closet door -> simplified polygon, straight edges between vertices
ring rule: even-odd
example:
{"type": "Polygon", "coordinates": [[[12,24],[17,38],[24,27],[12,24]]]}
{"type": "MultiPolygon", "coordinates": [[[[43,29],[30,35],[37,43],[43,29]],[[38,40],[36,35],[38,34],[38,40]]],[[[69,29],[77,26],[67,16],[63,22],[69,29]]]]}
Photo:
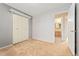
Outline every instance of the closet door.
{"type": "Polygon", "coordinates": [[[21,24],[20,22],[20,26],[21,30],[20,29],[21,34],[20,38],[22,38],[22,42],[24,40],[28,40],[29,36],[29,22],[27,18],[23,17],[21,17],[20,20],[21,24]]]}
{"type": "Polygon", "coordinates": [[[16,43],[21,42],[29,38],[29,33],[28,28],[29,30],[28,19],[27,18],[14,14],[13,15],[13,43],[16,43]]]}

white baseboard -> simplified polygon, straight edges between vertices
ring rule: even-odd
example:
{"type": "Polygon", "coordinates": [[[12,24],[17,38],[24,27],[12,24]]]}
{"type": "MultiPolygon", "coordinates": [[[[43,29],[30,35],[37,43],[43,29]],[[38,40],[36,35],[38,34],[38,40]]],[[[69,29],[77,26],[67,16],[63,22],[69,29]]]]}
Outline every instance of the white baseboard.
{"type": "Polygon", "coordinates": [[[73,55],[74,56],[75,56],[75,52],[73,51],[71,51],[73,55]]]}
{"type": "Polygon", "coordinates": [[[25,39],[24,40],[15,42],[13,40],[13,44],[15,44],[26,41],[27,40],[32,38],[27,38],[25,39]]]}
{"type": "Polygon", "coordinates": [[[73,56],[75,56],[75,52],[73,51],[72,50],[68,45],[68,47],[73,56]]]}
{"type": "Polygon", "coordinates": [[[44,39],[32,38],[33,39],[45,42],[50,43],[56,43],[52,40],[53,41],[49,41],[44,39]]]}
{"type": "Polygon", "coordinates": [[[3,47],[0,47],[0,49],[8,48],[9,47],[13,46],[13,44],[8,45],[3,47]]]}

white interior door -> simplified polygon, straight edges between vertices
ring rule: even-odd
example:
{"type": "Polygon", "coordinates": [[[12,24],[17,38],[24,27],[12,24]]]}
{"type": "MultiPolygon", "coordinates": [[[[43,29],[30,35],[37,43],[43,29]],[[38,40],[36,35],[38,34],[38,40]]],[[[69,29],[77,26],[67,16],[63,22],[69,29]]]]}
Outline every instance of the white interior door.
{"type": "Polygon", "coordinates": [[[62,36],[62,41],[63,41],[67,40],[68,36],[68,14],[64,16],[63,15],[61,24],[62,36]]]}
{"type": "Polygon", "coordinates": [[[68,19],[69,17],[68,22],[68,37],[69,47],[73,55],[75,55],[75,4],[73,3],[70,7],[69,11],[69,15],[68,19]]]}
{"type": "Polygon", "coordinates": [[[17,43],[25,40],[29,38],[29,27],[28,22],[29,24],[28,18],[23,17],[15,14],[13,14],[13,43],[17,43]]]}

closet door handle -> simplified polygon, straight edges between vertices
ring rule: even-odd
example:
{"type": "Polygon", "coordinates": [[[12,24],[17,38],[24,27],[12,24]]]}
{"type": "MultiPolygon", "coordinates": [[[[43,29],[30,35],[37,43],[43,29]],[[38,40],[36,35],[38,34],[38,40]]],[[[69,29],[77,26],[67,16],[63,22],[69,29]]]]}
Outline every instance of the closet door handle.
{"type": "Polygon", "coordinates": [[[16,28],[17,31],[19,28],[16,28]]]}

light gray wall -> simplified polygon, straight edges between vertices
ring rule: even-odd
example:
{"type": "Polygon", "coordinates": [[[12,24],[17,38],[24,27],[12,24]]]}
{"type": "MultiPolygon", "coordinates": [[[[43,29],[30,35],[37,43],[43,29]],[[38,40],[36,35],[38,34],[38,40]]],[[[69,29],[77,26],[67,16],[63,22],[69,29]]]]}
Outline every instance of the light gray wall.
{"type": "Polygon", "coordinates": [[[12,17],[10,13],[7,11],[9,11],[9,7],[5,6],[5,5],[0,3],[0,47],[4,47],[11,44],[12,42],[12,17]]]}
{"type": "Polygon", "coordinates": [[[73,55],[75,55],[75,31],[74,33],[75,29],[75,4],[73,2],[69,9],[68,22],[68,45],[73,55]]]}
{"type": "Polygon", "coordinates": [[[33,39],[35,39],[48,42],[53,43],[55,40],[55,28],[54,30],[55,26],[55,22],[53,21],[55,21],[54,17],[56,13],[60,13],[64,11],[68,11],[68,8],[64,7],[62,8],[50,10],[49,11],[37,16],[38,17],[33,17],[32,30],[32,35],[33,39]]]}
{"type": "Polygon", "coordinates": [[[33,30],[32,33],[33,39],[35,39],[48,42],[53,42],[54,40],[54,34],[53,29],[54,31],[53,27],[54,29],[54,24],[53,15],[49,13],[35,17],[33,17],[33,28],[32,26],[33,30]]]}
{"type": "Polygon", "coordinates": [[[76,13],[77,17],[76,15],[77,19],[76,21],[77,23],[77,33],[76,31],[77,35],[77,39],[76,41],[77,43],[76,42],[77,47],[76,45],[77,50],[77,54],[79,57],[79,3],[76,4],[76,9],[77,15],[76,13]]]}
{"type": "Polygon", "coordinates": [[[32,36],[32,18],[30,18],[29,21],[29,37],[31,40],[32,36]]]}

